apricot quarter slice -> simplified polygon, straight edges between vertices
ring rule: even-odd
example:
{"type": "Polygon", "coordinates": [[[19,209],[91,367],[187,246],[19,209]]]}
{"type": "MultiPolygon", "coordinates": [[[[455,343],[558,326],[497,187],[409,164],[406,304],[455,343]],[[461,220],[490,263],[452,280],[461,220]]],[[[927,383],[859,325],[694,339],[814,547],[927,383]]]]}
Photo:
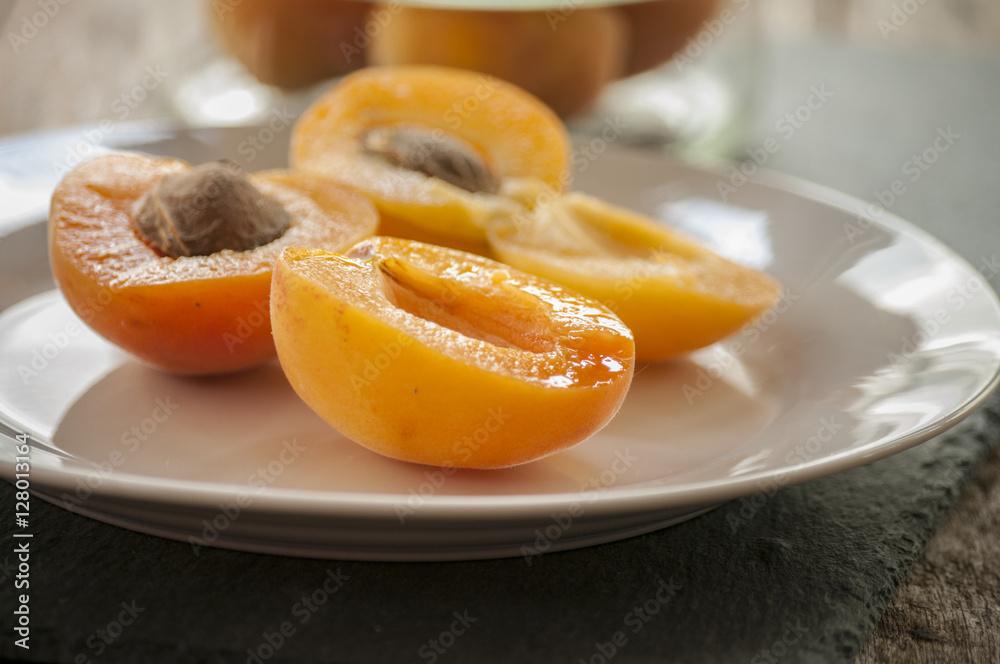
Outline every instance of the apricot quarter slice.
{"type": "MultiPolygon", "coordinates": [[[[192,168],[181,160],[134,154],[115,154],[88,160],[66,175],[53,194],[49,224],[49,249],[53,274],[70,307],[97,333],[149,364],[178,374],[209,374],[229,372],[251,367],[275,356],[269,318],[269,298],[272,267],[282,249],[288,246],[314,246],[332,250],[342,249],[373,233],[379,220],[376,209],[362,194],[318,177],[286,171],[267,171],[248,176],[253,186],[286,212],[288,227],[277,239],[244,251],[227,249],[204,255],[169,257],[136,227],[146,194],[169,175],[188,173],[192,168]]],[[[188,206],[196,211],[214,203],[212,195],[194,196],[188,206]]]]}
{"type": "Polygon", "coordinates": [[[560,286],[473,254],[396,238],[374,237],[359,243],[342,255],[310,249],[286,248],[275,267],[271,299],[272,325],[280,362],[295,392],[338,431],[371,450],[404,461],[452,467],[499,468],[530,462],[580,442],[604,426],[617,411],[632,380],[634,345],[630,331],[608,309],[560,286]]]}
{"type": "Polygon", "coordinates": [[[548,107],[525,91],[493,77],[464,70],[428,66],[372,67],[347,75],[303,114],[292,133],[290,161],[295,168],[317,172],[355,187],[373,199],[384,220],[394,221],[394,232],[404,234],[407,226],[447,238],[485,244],[485,225],[491,217],[515,215],[523,205],[530,207],[541,192],[559,193],[568,179],[569,140],[564,125],[548,107]]]}
{"type": "Polygon", "coordinates": [[[489,231],[490,243],[498,259],[517,268],[555,281],[600,301],[617,314],[634,332],[637,360],[657,361],[709,345],[729,335],[771,307],[780,295],[780,286],[767,275],[725,259],[692,240],[640,214],[579,193],[564,195],[513,221],[495,224],[489,231]]]}

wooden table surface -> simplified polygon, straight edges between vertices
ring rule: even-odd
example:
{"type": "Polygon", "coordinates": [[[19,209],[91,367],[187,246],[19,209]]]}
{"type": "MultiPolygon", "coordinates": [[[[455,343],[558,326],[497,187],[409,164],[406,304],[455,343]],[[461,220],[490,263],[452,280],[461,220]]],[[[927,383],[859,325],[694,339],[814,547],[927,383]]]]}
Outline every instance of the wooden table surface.
{"type": "Polygon", "coordinates": [[[978,470],[894,597],[875,630],[856,660],[857,664],[876,664],[886,662],[911,662],[915,664],[936,664],[942,662],[1000,662],[1000,446],[978,470]]]}

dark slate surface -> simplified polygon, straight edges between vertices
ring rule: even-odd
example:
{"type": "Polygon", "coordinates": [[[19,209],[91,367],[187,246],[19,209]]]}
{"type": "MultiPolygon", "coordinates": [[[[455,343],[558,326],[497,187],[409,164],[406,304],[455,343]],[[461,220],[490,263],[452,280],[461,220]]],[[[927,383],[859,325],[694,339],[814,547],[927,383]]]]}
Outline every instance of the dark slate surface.
{"type": "MultiPolygon", "coordinates": [[[[1000,397],[995,399],[950,433],[894,457],[846,473],[735,502],[675,527],[617,543],[535,558],[529,567],[522,558],[462,563],[367,563],[299,559],[207,549],[195,558],[190,546],[99,523],[36,500],[32,505],[31,580],[32,645],[27,662],[247,662],[247,647],[267,657],[271,643],[283,642],[266,662],[317,662],[600,662],[614,651],[616,662],[850,662],[962,485],[1000,431],[1000,397]],[[114,620],[131,620],[129,609],[137,616],[119,635],[114,620]],[[444,653],[436,654],[431,639],[437,639],[444,653]]],[[[4,537],[4,657],[18,655],[10,639],[12,538],[4,537]]],[[[13,488],[5,484],[0,491],[0,520],[12,522],[13,488]]]]}
{"type": "MultiPolygon", "coordinates": [[[[31,583],[32,645],[27,662],[246,662],[248,647],[270,662],[690,662],[850,662],[972,470],[1000,436],[1000,397],[995,395],[984,408],[946,434],[902,454],[859,469],[730,504],[676,527],[617,543],[536,558],[530,567],[521,559],[460,563],[369,563],[305,560],[206,549],[196,558],[188,545],[111,527],[34,500],[31,583]],[[107,646],[100,633],[117,634],[116,619],[131,619],[125,606],[139,615],[107,646]],[[301,602],[312,593],[325,602],[313,612],[301,602]]],[[[780,84],[770,90],[758,124],[762,139],[773,133],[773,122],[798,104],[811,85],[826,82],[836,95],[772,157],[769,168],[795,173],[867,199],[901,176],[904,161],[928,144],[939,126],[951,124],[963,137],[891,210],[929,229],[976,263],[998,251],[1000,134],[992,123],[1000,103],[997,67],[954,60],[845,52],[821,46],[780,52],[773,60],[780,84]]],[[[13,543],[6,525],[0,563],[1,657],[23,656],[12,644],[13,543]]],[[[13,489],[0,486],[0,521],[12,522],[13,489]]]]}

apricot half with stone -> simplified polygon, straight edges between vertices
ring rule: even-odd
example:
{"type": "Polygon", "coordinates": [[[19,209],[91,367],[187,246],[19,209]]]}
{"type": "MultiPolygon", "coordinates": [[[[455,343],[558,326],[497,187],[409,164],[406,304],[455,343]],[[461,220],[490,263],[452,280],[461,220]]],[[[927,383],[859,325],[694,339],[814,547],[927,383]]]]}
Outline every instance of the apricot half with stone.
{"type": "Polygon", "coordinates": [[[566,130],[556,115],[539,100],[519,88],[487,75],[440,66],[373,67],[349,74],[309,108],[300,119],[292,134],[290,161],[295,168],[318,172],[359,189],[373,199],[384,219],[394,222],[393,232],[404,235],[407,225],[442,238],[485,244],[485,227],[490,218],[514,215],[524,205],[531,207],[540,192],[560,192],[568,179],[569,142],[566,130]]]}
{"type": "Polygon", "coordinates": [[[600,301],[619,316],[634,331],[637,359],[654,361],[707,346],[727,336],[770,308],[781,294],[779,285],[765,274],[723,258],[698,243],[637,213],[576,192],[556,199],[511,223],[495,224],[490,230],[490,243],[498,259],[514,267],[555,281],[600,301]]]}
{"type": "Polygon", "coordinates": [[[378,224],[377,210],[362,194],[318,177],[282,170],[245,175],[232,163],[222,162],[195,167],[177,159],[118,154],[88,160],[66,175],[53,193],[49,224],[49,252],[55,280],[72,309],[99,334],[153,366],[179,374],[209,374],[235,371],[259,364],[275,355],[269,320],[269,298],[272,267],[284,246],[313,246],[336,251],[372,234],[378,224]]]}
{"type": "Polygon", "coordinates": [[[367,448],[396,459],[448,467],[497,468],[526,463],[574,445],[603,427],[616,413],[632,380],[634,346],[631,333],[607,308],[562,287],[479,256],[402,239],[377,237],[362,241],[342,255],[307,249],[285,249],[275,269],[271,299],[272,324],[279,358],[292,387],[308,405],[336,429],[367,448]]]}

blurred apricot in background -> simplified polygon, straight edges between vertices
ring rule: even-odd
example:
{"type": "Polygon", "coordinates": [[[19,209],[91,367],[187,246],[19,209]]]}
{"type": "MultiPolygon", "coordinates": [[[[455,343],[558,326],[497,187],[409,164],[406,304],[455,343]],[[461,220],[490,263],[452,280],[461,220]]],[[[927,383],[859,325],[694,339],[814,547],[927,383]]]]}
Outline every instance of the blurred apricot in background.
{"type": "Polygon", "coordinates": [[[395,2],[381,4],[340,0],[246,0],[236,3],[211,3],[211,20],[225,48],[262,82],[284,88],[303,87],[366,65],[424,64],[457,67],[478,71],[509,81],[538,96],[563,117],[584,110],[607,84],[623,76],[649,69],[668,60],[686,44],[718,8],[719,0],[660,0],[602,7],[581,7],[579,3],[564,3],[548,10],[524,11],[494,11],[414,7],[395,2]]]}

